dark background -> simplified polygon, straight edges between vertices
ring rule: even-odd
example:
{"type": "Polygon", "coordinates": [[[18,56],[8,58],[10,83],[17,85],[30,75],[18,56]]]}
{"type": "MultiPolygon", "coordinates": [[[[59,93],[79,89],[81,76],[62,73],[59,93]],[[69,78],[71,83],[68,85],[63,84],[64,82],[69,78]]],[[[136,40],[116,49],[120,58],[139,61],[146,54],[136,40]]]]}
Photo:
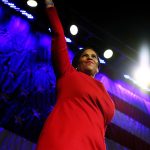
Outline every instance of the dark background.
{"type": "MultiPolygon", "coordinates": [[[[123,76],[125,74],[131,75],[133,68],[138,66],[139,53],[140,47],[143,43],[147,43],[149,47],[150,35],[150,14],[148,4],[143,1],[138,3],[125,1],[99,1],[95,0],[91,1],[67,0],[59,1],[61,0],[55,0],[54,2],[57,9],[64,28],[65,34],[66,36],[71,38],[74,42],[74,45],[71,46],[71,48],[75,53],[77,50],[77,46],[92,46],[97,50],[100,55],[100,57],[106,61],[106,64],[101,66],[101,71],[106,73],[113,79],[125,80],[123,76]],[[77,36],[72,36],[69,31],[70,24],[77,24],[79,28],[79,32],[77,36]],[[103,52],[108,48],[111,48],[114,52],[113,56],[110,60],[106,60],[103,56],[103,52]]],[[[44,0],[38,0],[38,7],[34,8],[28,7],[25,0],[10,0],[14,3],[21,8],[26,10],[30,13],[36,18],[30,22],[33,26],[32,29],[44,32],[48,32],[48,28],[50,27],[44,8],[44,0]]],[[[17,14],[19,12],[12,12],[17,14]]]]}

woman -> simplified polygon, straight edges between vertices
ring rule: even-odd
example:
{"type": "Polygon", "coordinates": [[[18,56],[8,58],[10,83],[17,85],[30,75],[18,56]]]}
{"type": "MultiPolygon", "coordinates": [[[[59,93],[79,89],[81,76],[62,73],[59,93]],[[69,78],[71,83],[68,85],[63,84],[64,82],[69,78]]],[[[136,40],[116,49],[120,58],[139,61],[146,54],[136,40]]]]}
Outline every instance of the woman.
{"type": "Polygon", "coordinates": [[[57,101],[55,106],[53,110],[47,119],[45,123],[37,144],[37,150],[106,150],[105,139],[105,132],[107,125],[111,120],[114,114],[114,104],[109,95],[105,89],[102,83],[95,79],[94,78],[95,74],[98,73],[100,64],[97,53],[93,49],[89,48],[84,49],[84,50],[76,55],[71,65],[68,54],[63,28],[59,19],[56,9],[51,1],[46,2],[47,7],[47,11],[52,31],[52,59],[53,65],[57,80],[56,88],[57,92],[57,101]]]}

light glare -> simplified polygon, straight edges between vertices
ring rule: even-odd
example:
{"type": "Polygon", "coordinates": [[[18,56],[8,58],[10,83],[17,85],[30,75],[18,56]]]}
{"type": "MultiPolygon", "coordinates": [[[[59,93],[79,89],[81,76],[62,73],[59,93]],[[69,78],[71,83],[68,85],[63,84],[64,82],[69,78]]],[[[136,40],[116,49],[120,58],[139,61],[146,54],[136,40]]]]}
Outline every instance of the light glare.
{"type": "Polygon", "coordinates": [[[149,86],[150,82],[150,69],[146,67],[142,66],[144,67],[140,68],[135,72],[134,77],[134,78],[139,85],[143,88],[145,88],[149,86]]]}
{"type": "Polygon", "coordinates": [[[30,7],[36,7],[37,6],[37,2],[34,0],[28,0],[27,3],[30,7]]]}
{"type": "Polygon", "coordinates": [[[65,36],[66,42],[71,43],[72,41],[70,38],[66,37],[65,36]]]}
{"type": "Polygon", "coordinates": [[[111,58],[113,54],[113,51],[110,49],[106,50],[104,53],[104,57],[107,59],[111,58]]]}
{"type": "Polygon", "coordinates": [[[32,19],[34,18],[32,15],[27,13],[26,11],[22,10],[15,5],[15,4],[8,2],[8,0],[2,0],[3,3],[7,5],[11,8],[12,8],[21,13],[21,14],[26,16],[27,18],[32,19]]]}
{"type": "Polygon", "coordinates": [[[70,29],[70,33],[73,35],[76,35],[78,33],[78,29],[76,25],[71,25],[70,29]]]}

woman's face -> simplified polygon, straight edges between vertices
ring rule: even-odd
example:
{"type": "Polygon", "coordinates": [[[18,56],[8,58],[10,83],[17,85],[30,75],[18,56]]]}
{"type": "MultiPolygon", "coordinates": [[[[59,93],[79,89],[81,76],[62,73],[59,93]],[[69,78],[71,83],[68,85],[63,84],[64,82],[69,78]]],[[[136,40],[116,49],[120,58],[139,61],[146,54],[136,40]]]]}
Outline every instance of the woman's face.
{"type": "Polygon", "coordinates": [[[91,49],[88,49],[84,51],[81,55],[79,59],[78,66],[78,71],[80,71],[89,75],[93,77],[94,77],[97,72],[98,74],[99,69],[98,71],[98,62],[99,64],[98,59],[98,57],[96,53],[96,52],[91,49]]]}

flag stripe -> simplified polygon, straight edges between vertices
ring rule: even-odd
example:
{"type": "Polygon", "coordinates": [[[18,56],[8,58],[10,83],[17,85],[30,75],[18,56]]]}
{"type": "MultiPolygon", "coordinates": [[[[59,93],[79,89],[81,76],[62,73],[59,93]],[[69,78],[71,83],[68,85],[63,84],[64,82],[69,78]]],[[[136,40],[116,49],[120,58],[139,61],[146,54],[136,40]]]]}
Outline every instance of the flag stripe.
{"type": "Polygon", "coordinates": [[[126,85],[122,85],[118,83],[116,83],[112,81],[107,77],[106,76],[101,74],[102,75],[100,75],[96,78],[101,81],[105,86],[108,92],[116,96],[124,101],[129,104],[139,109],[149,115],[150,115],[150,108],[149,110],[150,102],[149,97],[148,95],[144,95],[143,93],[143,95],[137,92],[138,91],[130,90],[130,88],[126,85]]]}
{"type": "Polygon", "coordinates": [[[123,129],[127,131],[128,133],[129,131],[131,135],[132,134],[145,141],[150,144],[150,128],[145,127],[144,125],[140,123],[126,115],[121,112],[117,111],[115,113],[114,119],[113,117],[112,123],[113,123],[123,129]]]}
{"type": "Polygon", "coordinates": [[[107,138],[105,138],[106,146],[107,150],[130,150],[130,149],[126,147],[121,145],[118,143],[114,142],[114,141],[107,138]]]}
{"type": "Polygon", "coordinates": [[[145,126],[149,128],[150,128],[150,115],[149,115],[146,113],[142,111],[136,107],[133,107],[135,106],[129,104],[121,99],[112,94],[110,94],[110,95],[113,100],[115,104],[116,109],[131,117],[135,120],[136,120],[141,123],[145,126]]]}
{"type": "Polygon", "coordinates": [[[142,140],[136,136],[127,131],[112,123],[110,123],[107,128],[106,133],[106,138],[110,139],[130,149],[137,150],[150,150],[150,144],[149,144],[146,142],[142,140]]]}

